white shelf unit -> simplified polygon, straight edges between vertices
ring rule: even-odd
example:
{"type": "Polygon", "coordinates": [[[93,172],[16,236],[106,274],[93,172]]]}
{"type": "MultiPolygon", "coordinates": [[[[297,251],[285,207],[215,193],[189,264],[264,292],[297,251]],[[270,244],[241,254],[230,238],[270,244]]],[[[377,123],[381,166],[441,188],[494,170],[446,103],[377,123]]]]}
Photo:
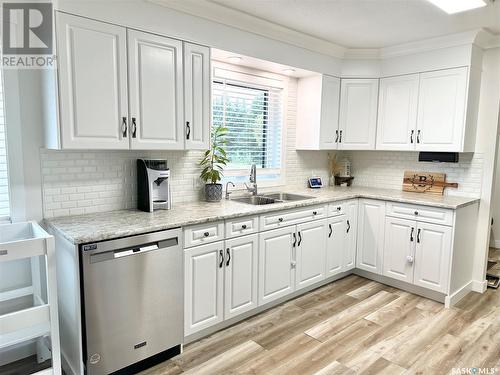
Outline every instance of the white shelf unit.
{"type": "Polygon", "coordinates": [[[31,266],[31,273],[32,285],[6,291],[0,292],[0,304],[20,298],[32,296],[32,305],[28,307],[0,315],[0,351],[24,343],[35,341],[36,347],[37,361],[41,363],[50,358],[52,359],[52,367],[38,372],[37,374],[61,374],[61,364],[58,321],[56,272],[54,237],[50,235],[35,222],[22,222],[10,224],[0,225],[0,262],[7,262],[24,259],[29,259],[31,266]],[[45,259],[45,268],[41,264],[45,259]]]}

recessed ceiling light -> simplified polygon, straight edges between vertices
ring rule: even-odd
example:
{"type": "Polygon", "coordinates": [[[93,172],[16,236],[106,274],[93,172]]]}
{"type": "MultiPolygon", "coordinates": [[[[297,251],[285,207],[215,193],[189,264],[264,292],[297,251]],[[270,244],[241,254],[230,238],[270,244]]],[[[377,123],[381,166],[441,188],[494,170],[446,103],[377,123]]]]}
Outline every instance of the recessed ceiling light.
{"type": "Polygon", "coordinates": [[[240,56],[230,56],[226,58],[228,59],[226,60],[228,60],[232,63],[238,63],[242,61],[242,57],[240,56]]]}
{"type": "Polygon", "coordinates": [[[287,69],[283,69],[282,72],[285,74],[293,74],[295,71],[295,69],[291,68],[285,68],[287,69]]]}
{"type": "Polygon", "coordinates": [[[485,0],[426,0],[438,7],[444,11],[449,14],[453,14],[486,6],[487,4],[485,0]]]}

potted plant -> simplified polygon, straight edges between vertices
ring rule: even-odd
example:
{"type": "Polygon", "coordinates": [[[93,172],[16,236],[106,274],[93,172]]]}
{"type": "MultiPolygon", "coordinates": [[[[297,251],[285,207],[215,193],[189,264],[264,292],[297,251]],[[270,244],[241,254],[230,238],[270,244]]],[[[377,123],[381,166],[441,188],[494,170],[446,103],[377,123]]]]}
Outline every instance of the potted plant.
{"type": "Polygon", "coordinates": [[[203,168],[199,177],[205,182],[205,200],[209,202],[219,202],[222,198],[222,184],[218,182],[222,179],[224,167],[229,161],[225,148],[228,142],[225,136],[226,136],[228,129],[220,125],[212,129],[211,140],[211,148],[205,152],[203,158],[200,162],[199,165],[203,168]]]}

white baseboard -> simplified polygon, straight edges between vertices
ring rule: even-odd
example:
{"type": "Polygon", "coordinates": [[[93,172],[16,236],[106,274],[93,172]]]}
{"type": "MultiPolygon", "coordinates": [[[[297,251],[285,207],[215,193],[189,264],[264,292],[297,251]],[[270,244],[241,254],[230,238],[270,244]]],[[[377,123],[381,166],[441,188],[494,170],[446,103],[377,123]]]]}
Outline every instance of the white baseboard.
{"type": "Polygon", "coordinates": [[[475,280],[472,281],[472,286],[471,290],[475,292],[481,293],[481,294],[485,292],[487,288],[487,281],[485,280],[481,281],[475,280]]]}
{"type": "Polygon", "coordinates": [[[453,306],[457,303],[469,293],[472,289],[473,281],[470,281],[470,282],[466,284],[451,295],[445,297],[445,307],[448,308],[453,306]]]}

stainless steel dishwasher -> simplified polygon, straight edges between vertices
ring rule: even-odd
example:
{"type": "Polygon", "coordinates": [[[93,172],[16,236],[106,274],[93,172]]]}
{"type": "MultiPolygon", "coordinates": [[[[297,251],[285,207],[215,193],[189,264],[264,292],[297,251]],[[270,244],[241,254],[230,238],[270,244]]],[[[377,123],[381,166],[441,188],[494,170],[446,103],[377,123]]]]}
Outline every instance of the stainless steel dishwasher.
{"type": "Polygon", "coordinates": [[[180,345],[183,340],[183,262],[181,241],[182,235],[181,228],[84,245],[80,246],[81,263],[83,315],[83,346],[87,374],[92,375],[108,374],[116,372],[132,373],[154,364],[148,362],[164,360],[180,352],[180,345]]]}

